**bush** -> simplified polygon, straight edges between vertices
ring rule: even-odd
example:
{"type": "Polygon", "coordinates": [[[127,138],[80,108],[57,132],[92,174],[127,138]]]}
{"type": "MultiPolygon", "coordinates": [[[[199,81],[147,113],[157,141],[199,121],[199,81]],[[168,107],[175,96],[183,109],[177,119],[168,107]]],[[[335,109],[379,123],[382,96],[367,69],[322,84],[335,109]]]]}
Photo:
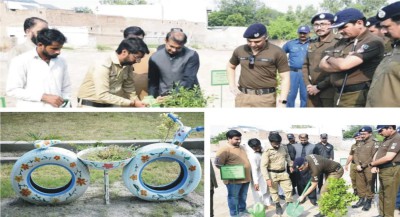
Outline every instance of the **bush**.
{"type": "Polygon", "coordinates": [[[211,138],[211,144],[216,144],[220,142],[218,141],[225,140],[226,140],[226,135],[227,131],[225,131],[220,133],[216,136],[211,138]]]}
{"type": "Polygon", "coordinates": [[[357,197],[351,193],[346,192],[350,185],[346,185],[343,178],[338,179],[332,178],[328,178],[328,191],[325,193],[323,195],[318,202],[321,214],[330,217],[334,217],[345,216],[348,211],[347,206],[352,202],[357,200],[357,197]]]}
{"type": "Polygon", "coordinates": [[[173,89],[169,95],[164,98],[166,99],[162,102],[161,107],[169,107],[190,108],[200,108],[205,107],[214,99],[211,97],[205,97],[199,86],[195,85],[196,86],[192,89],[188,89],[182,86],[177,85],[179,86],[178,87],[173,89]]]}

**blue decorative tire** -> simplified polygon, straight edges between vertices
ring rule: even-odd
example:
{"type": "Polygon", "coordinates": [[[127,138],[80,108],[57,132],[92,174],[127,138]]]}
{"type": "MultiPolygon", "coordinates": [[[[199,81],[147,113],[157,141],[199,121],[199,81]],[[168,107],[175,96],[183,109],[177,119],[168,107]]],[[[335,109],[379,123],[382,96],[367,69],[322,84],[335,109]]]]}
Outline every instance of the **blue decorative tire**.
{"type": "Polygon", "coordinates": [[[18,159],[18,160],[14,165],[11,174],[11,180],[12,186],[17,195],[18,195],[23,199],[29,202],[40,205],[55,204],[63,204],[71,202],[80,197],[88,188],[90,180],[90,174],[88,168],[78,159],[76,154],[68,150],[55,147],[48,147],[50,148],[35,149],[28,152],[18,159]],[[56,188],[46,188],[35,183],[31,176],[35,170],[43,166],[51,166],[51,165],[63,167],[71,176],[71,180],[64,186],[56,188]]]}
{"type": "Polygon", "coordinates": [[[135,157],[131,162],[124,167],[123,172],[123,179],[126,186],[132,194],[144,200],[151,201],[161,201],[181,199],[194,190],[200,182],[202,173],[200,164],[196,157],[189,151],[182,147],[166,143],[158,143],[154,144],[148,145],[139,149],[135,157]],[[180,169],[180,173],[176,180],[168,184],[161,186],[152,186],[145,183],[142,178],[143,170],[151,163],[158,160],[173,161],[178,162],[180,169]]]}

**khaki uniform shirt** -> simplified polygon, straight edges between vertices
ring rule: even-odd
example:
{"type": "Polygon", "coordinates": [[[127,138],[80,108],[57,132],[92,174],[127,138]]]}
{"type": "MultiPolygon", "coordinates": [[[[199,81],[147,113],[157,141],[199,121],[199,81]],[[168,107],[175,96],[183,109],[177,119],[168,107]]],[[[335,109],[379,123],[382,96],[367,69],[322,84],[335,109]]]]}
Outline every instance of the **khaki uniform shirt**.
{"type": "Polygon", "coordinates": [[[376,160],[385,156],[387,152],[391,152],[398,153],[392,161],[393,163],[400,162],[400,153],[399,155],[400,149],[400,134],[398,133],[396,133],[384,139],[383,143],[382,143],[377,152],[375,160],[376,160]]]}
{"type": "Polygon", "coordinates": [[[105,60],[90,67],[78,92],[78,98],[84,99],[99,103],[116,105],[121,106],[129,106],[131,102],[137,98],[133,78],[133,66],[124,66],[120,65],[117,54],[114,52],[105,60]]]}
{"type": "Polygon", "coordinates": [[[364,168],[368,166],[368,164],[372,162],[373,158],[374,155],[379,147],[379,142],[374,139],[373,136],[370,136],[365,142],[357,147],[354,154],[354,158],[353,158],[356,165],[359,165],[364,168]]]}
{"type": "Polygon", "coordinates": [[[368,94],[367,98],[366,107],[400,107],[400,43],[393,49],[392,53],[384,58],[377,68],[373,77],[371,85],[368,94]]]}
{"type": "Polygon", "coordinates": [[[279,149],[275,149],[272,147],[268,148],[264,153],[263,151],[261,162],[261,171],[264,178],[266,180],[270,179],[269,175],[268,170],[286,170],[286,164],[290,166],[293,166],[293,162],[291,161],[290,156],[287,150],[287,149],[280,145],[279,149]]]}
{"type": "MultiPolygon", "coordinates": [[[[356,143],[352,145],[350,150],[349,155],[354,155],[355,151],[357,148],[359,144],[359,142],[356,142],[356,143]]],[[[354,162],[354,157],[353,160],[354,162]]]]}
{"type": "MultiPolygon", "coordinates": [[[[348,79],[346,85],[350,85],[359,84],[371,81],[376,68],[379,64],[383,57],[384,51],[384,43],[382,38],[371,33],[368,30],[358,36],[358,42],[354,50],[354,55],[362,59],[363,63],[347,71],[348,75],[348,79]]],[[[353,49],[354,39],[343,38],[335,44],[335,46],[327,52],[334,57],[340,57],[345,58],[353,49]]],[[[331,73],[331,80],[332,84],[336,87],[341,87],[346,73],[342,72],[337,73],[331,73]]]]}
{"type": "Polygon", "coordinates": [[[224,184],[237,184],[246,183],[251,181],[251,166],[249,161],[244,147],[240,146],[235,146],[228,144],[218,150],[216,156],[214,164],[218,166],[231,165],[238,165],[240,164],[244,166],[245,170],[245,177],[244,179],[232,180],[224,180],[224,184]]]}
{"type": "Polygon", "coordinates": [[[311,154],[311,155],[306,156],[306,157],[311,175],[312,182],[318,182],[318,179],[319,175],[323,173],[327,175],[328,174],[337,171],[337,169],[342,166],[337,162],[330,160],[318,155],[311,154]]]}
{"type": "Polygon", "coordinates": [[[319,64],[322,58],[326,55],[325,51],[329,48],[336,44],[339,39],[336,35],[331,32],[324,41],[320,41],[320,38],[315,39],[311,40],[308,49],[307,55],[304,61],[302,69],[303,75],[303,79],[306,86],[311,84],[312,85],[317,85],[318,89],[322,91],[318,94],[322,98],[333,98],[335,92],[330,82],[330,73],[324,72],[319,68],[319,64]]]}
{"type": "Polygon", "coordinates": [[[252,54],[251,48],[247,45],[243,45],[235,49],[231,58],[230,61],[231,64],[236,66],[240,64],[241,66],[241,71],[239,79],[239,86],[242,87],[252,89],[260,89],[264,88],[277,87],[277,82],[276,77],[277,69],[281,73],[290,71],[286,54],[281,48],[268,42],[267,42],[263,49],[255,56],[255,64],[253,69],[249,69],[249,58],[252,54]]]}

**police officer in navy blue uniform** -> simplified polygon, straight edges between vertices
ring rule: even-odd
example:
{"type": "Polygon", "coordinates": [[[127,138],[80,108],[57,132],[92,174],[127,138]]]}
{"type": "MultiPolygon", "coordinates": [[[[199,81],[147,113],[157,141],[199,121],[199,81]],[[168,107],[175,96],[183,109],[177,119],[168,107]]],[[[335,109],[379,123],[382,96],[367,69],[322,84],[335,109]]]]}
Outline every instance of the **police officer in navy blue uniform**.
{"type": "Polygon", "coordinates": [[[307,103],[307,90],[303,79],[302,68],[309,44],[309,38],[308,36],[310,32],[310,28],[307,26],[300,26],[297,31],[299,37],[286,43],[282,48],[285,52],[289,54],[290,78],[290,89],[289,94],[287,100],[287,107],[295,107],[295,100],[299,89],[300,91],[300,107],[306,107],[307,103]]]}

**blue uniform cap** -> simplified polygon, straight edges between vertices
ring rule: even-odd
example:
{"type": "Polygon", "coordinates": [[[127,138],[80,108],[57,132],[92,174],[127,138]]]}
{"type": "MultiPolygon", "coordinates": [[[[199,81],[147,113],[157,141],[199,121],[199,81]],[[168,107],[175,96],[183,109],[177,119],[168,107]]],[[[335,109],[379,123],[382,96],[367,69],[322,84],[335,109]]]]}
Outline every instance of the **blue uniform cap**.
{"type": "Polygon", "coordinates": [[[297,168],[301,166],[305,163],[305,158],[301,157],[299,157],[295,159],[293,165],[296,169],[297,168]]]}
{"type": "Polygon", "coordinates": [[[359,132],[356,132],[353,136],[353,138],[357,137],[361,135],[359,132]]]}
{"type": "Polygon", "coordinates": [[[372,128],[369,126],[364,126],[358,131],[361,132],[372,132],[372,128]]]}
{"type": "Polygon", "coordinates": [[[377,125],[376,130],[378,132],[380,132],[382,129],[387,128],[391,125],[377,125]]]}
{"type": "Polygon", "coordinates": [[[255,39],[253,38],[258,38],[262,36],[267,34],[267,30],[265,26],[266,25],[264,25],[260,23],[256,23],[251,25],[246,29],[246,30],[243,35],[244,38],[255,39]]]}
{"type": "Polygon", "coordinates": [[[309,33],[310,32],[310,28],[307,26],[301,26],[299,27],[297,32],[300,33],[309,33]]]}
{"type": "Polygon", "coordinates": [[[336,13],[334,19],[334,24],[330,27],[333,28],[339,28],[343,26],[352,21],[355,21],[360,20],[364,18],[364,16],[360,10],[353,8],[347,8],[349,9],[345,9],[336,13]]]}
{"type": "Polygon", "coordinates": [[[294,139],[295,138],[294,134],[290,133],[288,135],[287,133],[287,138],[290,139],[294,139]]]}
{"type": "Polygon", "coordinates": [[[378,24],[379,27],[380,21],[378,21],[376,17],[371,17],[369,18],[368,18],[366,23],[366,27],[369,27],[374,26],[378,24]]]}
{"type": "Polygon", "coordinates": [[[384,7],[379,10],[376,16],[376,18],[380,21],[382,21],[393,17],[397,15],[400,15],[400,1],[398,1],[384,7]]]}
{"type": "Polygon", "coordinates": [[[316,21],[321,20],[328,20],[332,23],[333,23],[334,17],[334,15],[330,13],[319,13],[315,15],[311,20],[311,24],[312,24],[316,21]]]}
{"type": "Polygon", "coordinates": [[[398,133],[400,133],[400,127],[398,127],[397,130],[398,133]]]}

